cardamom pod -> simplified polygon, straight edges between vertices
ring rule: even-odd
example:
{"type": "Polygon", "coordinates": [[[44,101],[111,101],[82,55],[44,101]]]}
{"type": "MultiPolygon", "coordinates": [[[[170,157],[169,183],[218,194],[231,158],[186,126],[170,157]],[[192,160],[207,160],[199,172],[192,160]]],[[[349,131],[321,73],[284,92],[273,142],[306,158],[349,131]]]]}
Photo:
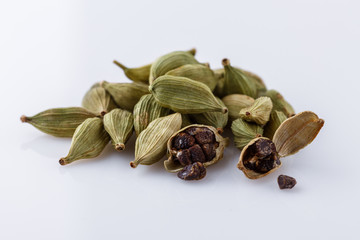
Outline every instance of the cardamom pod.
{"type": "Polygon", "coordinates": [[[82,106],[86,109],[98,116],[104,116],[104,115],[117,107],[114,101],[111,96],[104,88],[99,86],[95,87],[93,86],[85,95],[82,101],[82,106]]]}
{"type": "Polygon", "coordinates": [[[241,109],[239,114],[241,118],[247,121],[254,122],[262,126],[266,124],[269,120],[273,105],[271,99],[268,97],[261,97],[257,99],[256,99],[252,105],[248,107],[241,109]]]}
{"type": "Polygon", "coordinates": [[[216,80],[216,86],[214,90],[213,91],[216,96],[223,96],[227,94],[224,94],[224,85],[225,77],[224,79],[225,73],[225,72],[224,68],[220,68],[222,69],[217,69],[213,70],[216,80]]]}
{"type": "Polygon", "coordinates": [[[152,84],[149,87],[150,92],[152,93],[156,100],[161,106],[172,109],[173,111],[185,114],[191,114],[202,113],[212,111],[217,111],[221,112],[225,114],[227,112],[227,108],[221,105],[211,91],[205,84],[183,77],[165,75],[160,77],[152,84]]]}
{"type": "Polygon", "coordinates": [[[125,145],[128,140],[131,136],[133,132],[133,128],[134,124],[133,115],[129,112],[125,110],[119,109],[113,109],[112,111],[105,115],[103,119],[104,127],[106,131],[110,136],[114,147],[117,151],[121,151],[125,149],[125,145]]]}
{"type": "Polygon", "coordinates": [[[135,105],[133,113],[134,117],[134,126],[137,137],[150,123],[150,122],[160,117],[166,116],[169,115],[171,110],[167,108],[165,108],[158,104],[152,94],[147,94],[142,96],[138,103],[135,105]]]}
{"type": "Polygon", "coordinates": [[[288,117],[294,116],[295,112],[293,108],[284,98],[278,91],[274,90],[269,90],[264,94],[269,97],[270,97],[273,103],[273,110],[281,111],[288,117]]]}
{"type": "Polygon", "coordinates": [[[228,109],[229,113],[229,117],[231,121],[233,121],[239,118],[239,113],[241,109],[251,106],[254,102],[255,100],[252,98],[246,95],[238,94],[232,94],[224,97],[222,99],[223,102],[228,109]]]}
{"type": "Polygon", "coordinates": [[[222,137],[214,127],[198,124],[194,124],[181,129],[174,134],[167,140],[168,158],[164,163],[166,170],[170,172],[178,172],[182,170],[187,166],[196,162],[201,162],[205,168],[216,163],[223,158],[223,153],[225,148],[228,144],[228,139],[222,137]]]}
{"type": "Polygon", "coordinates": [[[140,99],[142,96],[149,93],[147,85],[140,83],[111,83],[104,81],[101,84],[110,94],[113,98],[116,104],[122,109],[132,112],[136,104],[140,99]]]}
{"type": "Polygon", "coordinates": [[[21,116],[21,121],[29,123],[39,130],[47,134],[57,137],[72,137],[77,127],[88,118],[96,117],[96,115],[90,112],[83,108],[79,107],[70,107],[68,108],[59,108],[49,109],[39,113],[31,117],[21,116]]]}
{"type": "Polygon", "coordinates": [[[256,85],[253,79],[248,77],[242,70],[231,66],[229,60],[227,59],[223,59],[222,62],[223,65],[225,70],[224,81],[223,91],[222,92],[223,96],[231,94],[244,94],[254,98],[257,96],[257,90],[256,85]]]}
{"type": "Polygon", "coordinates": [[[190,125],[194,124],[190,118],[191,117],[187,114],[181,114],[182,119],[182,123],[181,128],[183,128],[190,125]]]}
{"type": "Polygon", "coordinates": [[[253,80],[256,86],[257,92],[257,97],[263,96],[267,90],[267,88],[263,80],[257,75],[249,71],[243,70],[242,70],[247,77],[253,80]]]}
{"type": "Polygon", "coordinates": [[[186,64],[175,69],[171,70],[164,75],[178,76],[185,77],[186,77],[193,80],[201,82],[208,86],[212,92],[215,88],[217,83],[217,80],[214,73],[208,66],[200,64],[186,64]]]}
{"type": "Polygon", "coordinates": [[[234,142],[236,147],[241,150],[242,149],[252,140],[257,137],[258,137],[262,136],[263,132],[262,128],[256,124],[248,122],[240,118],[233,121],[231,126],[232,132],[234,135],[234,142]]]}
{"type": "Polygon", "coordinates": [[[60,165],[65,165],[77,160],[82,159],[94,158],[98,156],[103,150],[110,140],[108,133],[104,129],[103,121],[99,118],[95,117],[96,118],[90,118],[85,120],[82,124],[77,127],[72,139],[71,147],[67,156],[59,160],[60,165]]]}
{"type": "Polygon", "coordinates": [[[132,168],[136,168],[139,164],[146,165],[150,165],[155,163],[159,161],[166,153],[166,145],[167,141],[171,135],[180,129],[181,125],[181,113],[176,113],[164,117],[158,118],[152,121],[145,130],[141,132],[136,140],[135,147],[135,160],[129,163],[132,168]]]}
{"type": "Polygon", "coordinates": [[[152,65],[150,70],[149,83],[149,84],[153,84],[154,80],[170,71],[186,64],[198,64],[199,62],[194,58],[194,54],[193,54],[188,51],[175,51],[162,56],[157,59],[152,65]]]}
{"type": "Polygon", "coordinates": [[[149,83],[149,79],[151,64],[146,65],[136,68],[128,68],[119,62],[115,60],[113,62],[123,70],[125,75],[131,80],[135,82],[143,82],[141,83],[147,84],[149,83]]]}
{"type": "Polygon", "coordinates": [[[281,124],[281,123],[287,119],[287,118],[284,113],[280,111],[275,110],[271,112],[269,121],[268,122],[265,126],[264,129],[264,136],[270,139],[273,139],[273,136],[275,132],[281,124]]]}

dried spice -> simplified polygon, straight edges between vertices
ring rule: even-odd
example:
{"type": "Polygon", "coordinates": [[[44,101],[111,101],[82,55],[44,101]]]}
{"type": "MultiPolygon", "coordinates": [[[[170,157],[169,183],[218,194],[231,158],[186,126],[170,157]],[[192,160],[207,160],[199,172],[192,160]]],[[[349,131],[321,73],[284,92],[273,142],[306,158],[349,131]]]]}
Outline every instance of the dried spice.
{"type": "Polygon", "coordinates": [[[270,139],[272,139],[274,134],[283,121],[284,121],[288,118],[286,116],[283,112],[275,110],[271,112],[269,121],[268,122],[264,128],[264,136],[270,139]]]}
{"type": "Polygon", "coordinates": [[[271,98],[273,105],[273,110],[275,110],[283,112],[287,117],[291,117],[292,116],[296,113],[295,112],[293,108],[284,98],[278,91],[274,90],[268,90],[265,94],[266,96],[271,98]]]}
{"type": "Polygon", "coordinates": [[[198,180],[203,179],[206,175],[206,169],[202,163],[200,162],[195,162],[193,163],[188,165],[178,172],[177,176],[181,179],[186,180],[198,180]]]}
{"type": "Polygon", "coordinates": [[[128,68],[119,62],[115,60],[113,62],[123,70],[125,75],[131,80],[135,82],[141,82],[147,84],[149,83],[149,79],[151,64],[146,65],[136,68],[128,68]]]}
{"type": "Polygon", "coordinates": [[[117,107],[114,101],[111,96],[104,88],[100,86],[94,85],[85,95],[82,101],[82,106],[86,109],[98,116],[104,116],[104,115],[117,107]]]}
{"type": "Polygon", "coordinates": [[[238,94],[230,94],[232,95],[228,95],[223,98],[222,99],[223,102],[228,109],[229,114],[229,118],[232,122],[233,121],[239,118],[241,116],[239,114],[241,109],[251,106],[254,102],[255,100],[252,98],[246,95],[238,94]]]}
{"type": "Polygon", "coordinates": [[[279,175],[277,180],[278,182],[279,188],[282,189],[291,189],[295,186],[297,182],[295,178],[285,175],[279,175]]]}
{"type": "Polygon", "coordinates": [[[261,97],[257,99],[256,99],[252,105],[248,107],[241,109],[239,114],[241,118],[247,121],[254,122],[262,126],[266,124],[269,120],[273,105],[271,99],[268,97],[261,97]]]}
{"type": "Polygon", "coordinates": [[[234,121],[233,122],[231,126],[232,133],[234,134],[234,140],[235,146],[241,150],[252,140],[255,138],[262,136],[263,132],[262,128],[256,124],[248,122],[242,119],[238,119],[234,121]]]}

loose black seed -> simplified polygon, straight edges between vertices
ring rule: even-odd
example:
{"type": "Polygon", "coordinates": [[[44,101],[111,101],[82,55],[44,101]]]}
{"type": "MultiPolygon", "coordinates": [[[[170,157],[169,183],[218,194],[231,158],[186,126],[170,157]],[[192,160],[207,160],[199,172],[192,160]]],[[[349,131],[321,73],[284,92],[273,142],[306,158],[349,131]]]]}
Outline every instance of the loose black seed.
{"type": "Polygon", "coordinates": [[[188,149],[189,150],[192,162],[200,162],[202,163],[206,161],[205,155],[204,154],[201,148],[198,144],[195,144],[195,145],[188,149]]]}
{"type": "Polygon", "coordinates": [[[195,143],[195,138],[190,135],[184,132],[180,133],[173,139],[173,147],[175,147],[177,149],[186,149],[194,145],[195,143]]]}
{"type": "Polygon", "coordinates": [[[195,163],[185,166],[182,170],[178,172],[177,176],[181,179],[186,180],[199,180],[205,177],[206,175],[206,169],[203,165],[203,164],[199,162],[195,162],[195,163]]]}
{"type": "Polygon", "coordinates": [[[182,166],[185,166],[192,163],[191,160],[190,153],[188,149],[183,149],[185,150],[179,150],[176,156],[177,160],[179,161],[182,166]]]}
{"type": "Polygon", "coordinates": [[[278,184],[280,189],[292,189],[296,184],[297,183],[295,178],[285,175],[279,175],[278,178],[278,184]]]}

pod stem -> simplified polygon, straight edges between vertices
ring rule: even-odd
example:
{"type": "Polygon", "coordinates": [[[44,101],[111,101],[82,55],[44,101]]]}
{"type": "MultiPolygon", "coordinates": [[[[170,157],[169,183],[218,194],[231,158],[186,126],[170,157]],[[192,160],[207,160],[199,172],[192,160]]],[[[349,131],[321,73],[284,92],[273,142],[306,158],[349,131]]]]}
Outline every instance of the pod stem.
{"type": "Polygon", "coordinates": [[[229,111],[228,110],[225,106],[224,109],[223,107],[221,112],[224,114],[225,114],[229,111]]]}
{"type": "Polygon", "coordinates": [[[125,145],[122,143],[118,143],[115,145],[115,149],[120,152],[121,150],[122,152],[125,148],[125,145]]]}
{"type": "Polygon", "coordinates": [[[29,121],[28,117],[27,117],[24,115],[23,114],[20,118],[21,122],[24,122],[22,123],[27,122],[29,121]]]}
{"type": "Polygon", "coordinates": [[[114,60],[113,63],[115,64],[125,71],[125,70],[129,69],[128,68],[116,60],[114,60]]]}
{"type": "Polygon", "coordinates": [[[59,164],[62,165],[66,165],[70,163],[66,158],[62,158],[59,160],[59,164]]]}
{"type": "Polygon", "coordinates": [[[222,61],[222,65],[225,66],[229,66],[230,64],[230,60],[226,58],[225,57],[222,61]]]}
{"type": "Polygon", "coordinates": [[[138,165],[139,164],[134,161],[132,161],[131,160],[130,165],[132,168],[136,168],[138,165]]]}

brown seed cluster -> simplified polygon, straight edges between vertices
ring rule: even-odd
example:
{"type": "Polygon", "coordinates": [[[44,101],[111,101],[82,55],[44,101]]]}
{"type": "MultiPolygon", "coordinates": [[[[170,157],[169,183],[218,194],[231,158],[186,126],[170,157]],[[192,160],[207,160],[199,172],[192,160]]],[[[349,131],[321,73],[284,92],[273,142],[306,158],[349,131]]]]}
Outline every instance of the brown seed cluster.
{"type": "Polygon", "coordinates": [[[199,180],[205,177],[206,175],[206,169],[201,162],[195,162],[186,166],[180,171],[179,171],[177,175],[180,179],[187,180],[199,180]]]}

